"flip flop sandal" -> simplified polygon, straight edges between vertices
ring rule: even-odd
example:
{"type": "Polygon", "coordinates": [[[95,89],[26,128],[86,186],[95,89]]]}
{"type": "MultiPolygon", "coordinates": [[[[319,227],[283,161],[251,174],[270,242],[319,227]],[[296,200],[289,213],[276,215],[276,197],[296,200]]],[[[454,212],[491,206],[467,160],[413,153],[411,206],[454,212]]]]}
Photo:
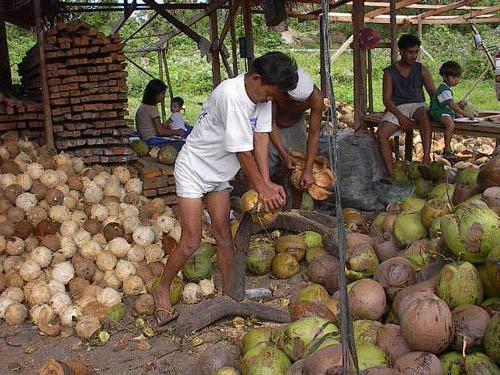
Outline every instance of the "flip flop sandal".
{"type": "Polygon", "coordinates": [[[155,315],[158,326],[160,327],[165,325],[171,321],[177,318],[179,315],[174,309],[156,308],[155,311],[155,315]],[[157,314],[159,312],[163,312],[169,314],[169,315],[166,319],[162,319],[160,320],[157,314]]]}

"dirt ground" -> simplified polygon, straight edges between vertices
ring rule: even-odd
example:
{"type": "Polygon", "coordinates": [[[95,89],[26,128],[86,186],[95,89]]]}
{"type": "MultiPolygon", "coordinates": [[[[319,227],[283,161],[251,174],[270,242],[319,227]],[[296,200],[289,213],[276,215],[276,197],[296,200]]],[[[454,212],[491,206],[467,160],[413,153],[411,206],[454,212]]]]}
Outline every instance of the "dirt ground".
{"type": "MultiPolygon", "coordinates": [[[[50,358],[62,361],[66,358],[80,359],[92,373],[116,375],[163,374],[177,375],[184,374],[207,374],[207,362],[198,363],[199,355],[216,344],[225,343],[239,348],[242,336],[251,326],[268,325],[272,323],[232,317],[222,320],[202,330],[184,338],[175,337],[171,332],[156,333],[148,338],[129,308],[126,315],[117,325],[102,327],[112,335],[104,345],[96,338],[85,344],[69,329],[58,337],[49,337],[40,335],[38,329],[29,322],[17,327],[9,327],[3,321],[0,325],[0,374],[14,374],[31,375],[38,374],[41,367],[50,358]]],[[[258,277],[247,277],[246,289],[261,287],[269,288],[273,293],[272,299],[264,303],[283,306],[307,284],[302,275],[300,274],[288,280],[273,280],[269,275],[258,277]]],[[[176,306],[180,314],[189,307],[181,303],[176,306]]],[[[124,304],[131,307],[134,299],[125,299],[124,304]]],[[[198,305],[203,312],[203,300],[198,305]]],[[[218,283],[218,275],[215,275],[216,286],[218,283]]],[[[154,328],[152,320],[150,326],[154,328]]]]}

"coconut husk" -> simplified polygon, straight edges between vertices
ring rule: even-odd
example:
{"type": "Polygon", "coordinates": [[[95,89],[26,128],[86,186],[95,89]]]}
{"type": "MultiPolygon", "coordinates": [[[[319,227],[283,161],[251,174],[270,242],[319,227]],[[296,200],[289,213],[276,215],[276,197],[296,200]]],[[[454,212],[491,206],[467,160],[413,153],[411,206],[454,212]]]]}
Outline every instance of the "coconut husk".
{"type": "Polygon", "coordinates": [[[53,251],[57,251],[61,248],[61,244],[59,238],[54,234],[50,234],[41,238],[42,245],[48,248],[53,251]]]}
{"type": "Polygon", "coordinates": [[[109,242],[115,238],[120,237],[124,237],[125,233],[125,232],[121,224],[113,222],[109,223],[104,227],[103,232],[105,238],[107,242],[109,242]]]}
{"type": "Polygon", "coordinates": [[[404,355],[398,359],[394,365],[394,368],[404,374],[414,374],[437,375],[442,375],[443,371],[441,363],[438,357],[431,353],[421,352],[411,352],[404,355]]]}
{"type": "Polygon", "coordinates": [[[47,186],[42,183],[38,181],[33,181],[30,191],[31,193],[35,195],[39,202],[40,201],[44,199],[47,193],[47,186]]]}
{"type": "Polygon", "coordinates": [[[377,239],[373,246],[376,254],[380,262],[383,262],[395,257],[397,257],[400,250],[399,244],[395,241],[391,234],[385,233],[382,238],[377,239]]]}
{"type": "Polygon", "coordinates": [[[2,236],[6,236],[6,237],[14,235],[15,229],[14,224],[11,222],[6,221],[1,223],[0,224],[0,235],[2,236]]]}
{"type": "Polygon", "coordinates": [[[374,276],[374,280],[380,283],[384,288],[389,299],[391,300],[404,288],[415,283],[416,281],[415,272],[410,262],[406,259],[402,257],[396,257],[381,263],[375,272],[374,276]]]}
{"type": "Polygon", "coordinates": [[[308,356],[305,360],[303,370],[303,375],[333,375],[342,374],[342,365],[343,361],[342,354],[342,347],[339,343],[334,345],[321,349],[308,356]]]}
{"type": "Polygon", "coordinates": [[[362,279],[353,284],[349,293],[349,306],[351,314],[357,319],[378,320],[382,317],[386,309],[386,296],[383,287],[377,282],[371,279],[362,279]]]}
{"type": "Polygon", "coordinates": [[[452,346],[457,351],[462,352],[465,339],[467,343],[466,349],[469,353],[473,347],[481,346],[486,329],[490,319],[488,312],[479,306],[471,305],[463,305],[456,308],[452,311],[452,316],[454,328],[454,338],[452,346]]]}
{"type": "Polygon", "coordinates": [[[177,245],[177,243],[175,239],[168,235],[169,234],[164,233],[162,237],[162,247],[166,255],[170,255],[175,249],[177,245]]]}
{"type": "Polygon", "coordinates": [[[309,187],[308,191],[311,196],[314,200],[325,200],[330,197],[332,193],[326,189],[321,187],[314,183],[309,187]]]}
{"type": "Polygon", "coordinates": [[[43,237],[49,235],[54,235],[58,232],[59,228],[59,225],[55,222],[49,219],[46,219],[39,222],[35,229],[35,234],[38,236],[43,237]]]}
{"type": "Polygon", "coordinates": [[[11,184],[5,188],[3,193],[5,198],[11,202],[11,203],[15,204],[17,198],[23,191],[22,187],[20,185],[16,184],[11,184]]]}
{"type": "Polygon", "coordinates": [[[96,270],[96,266],[92,260],[83,257],[78,253],[73,256],[71,261],[75,271],[75,275],[82,277],[92,282],[92,279],[96,270]]]}
{"type": "Polygon", "coordinates": [[[314,259],[308,264],[307,273],[308,277],[314,282],[319,284],[325,287],[330,294],[332,294],[339,289],[338,282],[339,262],[337,258],[331,255],[324,255],[314,259]]]}
{"type": "Polygon", "coordinates": [[[477,184],[471,186],[460,182],[455,185],[455,187],[454,192],[452,198],[452,202],[455,206],[465,201],[474,195],[478,194],[482,191],[481,190],[477,184]]]}
{"type": "Polygon", "coordinates": [[[25,218],[25,212],[21,208],[12,206],[7,213],[7,217],[11,222],[16,223],[24,220],[25,218]]]}
{"type": "Polygon", "coordinates": [[[324,305],[320,303],[310,302],[292,302],[288,307],[289,312],[291,321],[299,320],[303,318],[310,317],[320,317],[328,320],[334,322],[336,321],[335,317],[331,311],[324,305]]]}
{"type": "Polygon", "coordinates": [[[56,189],[52,189],[47,192],[45,196],[45,199],[49,205],[53,206],[58,205],[62,205],[64,199],[64,195],[60,190],[56,189]]]}
{"type": "Polygon", "coordinates": [[[225,343],[218,343],[209,347],[199,356],[192,375],[210,375],[215,374],[217,370],[223,367],[232,367],[239,368],[240,364],[240,351],[238,347],[225,343]]]}
{"type": "Polygon", "coordinates": [[[425,292],[434,295],[435,286],[435,282],[427,281],[416,284],[408,286],[403,289],[398,293],[396,295],[393,301],[391,309],[395,316],[399,318],[399,314],[400,306],[403,303],[407,304],[406,299],[412,294],[416,292],[425,292]]]}
{"type": "Polygon", "coordinates": [[[390,362],[393,363],[402,356],[411,351],[406,340],[402,336],[400,332],[400,326],[393,324],[387,324],[379,329],[377,337],[376,344],[378,346],[386,352],[389,356],[390,362]]]}
{"type": "Polygon", "coordinates": [[[33,226],[30,222],[26,220],[22,220],[14,224],[14,235],[23,239],[25,239],[29,237],[33,234],[34,230],[33,226]]]}
{"type": "Polygon", "coordinates": [[[483,191],[494,186],[500,186],[500,158],[493,158],[481,167],[477,178],[477,182],[482,192],[483,191]]]}
{"type": "Polygon", "coordinates": [[[102,223],[95,219],[89,218],[91,219],[87,219],[84,225],[84,228],[85,230],[93,235],[101,232],[102,230],[102,223]]]}

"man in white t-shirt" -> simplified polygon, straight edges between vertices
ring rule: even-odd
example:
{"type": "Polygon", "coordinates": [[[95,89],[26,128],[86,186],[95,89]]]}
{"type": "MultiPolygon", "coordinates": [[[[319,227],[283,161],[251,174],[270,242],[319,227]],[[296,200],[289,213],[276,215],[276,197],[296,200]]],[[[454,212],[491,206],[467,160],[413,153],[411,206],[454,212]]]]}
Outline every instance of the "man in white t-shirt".
{"type": "Polygon", "coordinates": [[[269,175],[268,161],[269,134],[272,129],[272,104],[270,99],[277,94],[294,89],[298,79],[295,63],[287,56],[279,52],[271,52],[255,60],[252,64],[248,73],[222,82],[213,92],[204,105],[197,122],[177,158],[174,171],[179,212],[182,228],[182,236],[177,248],[169,257],[158,288],[153,292],[156,308],[156,318],[161,326],[175,317],[168,295],[171,283],[188,258],[197,250],[200,244],[202,225],[202,198],[205,198],[205,203],[211,219],[213,232],[217,243],[218,263],[222,276],[222,287],[226,292],[230,277],[234,250],[229,221],[230,203],[230,182],[241,168],[254,187],[267,210],[274,210],[285,205],[286,196],[281,186],[271,183],[269,175]]]}

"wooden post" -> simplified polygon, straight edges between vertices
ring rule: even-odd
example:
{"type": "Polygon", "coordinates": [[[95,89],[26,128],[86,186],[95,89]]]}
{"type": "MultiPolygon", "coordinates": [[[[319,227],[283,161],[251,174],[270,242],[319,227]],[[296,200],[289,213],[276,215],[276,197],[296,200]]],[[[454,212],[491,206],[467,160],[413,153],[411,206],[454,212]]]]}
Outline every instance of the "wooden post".
{"type": "Polygon", "coordinates": [[[168,43],[167,44],[166,48],[162,50],[162,55],[163,65],[165,73],[166,81],[168,88],[170,100],[172,100],[174,96],[173,92],[173,88],[171,82],[169,72],[167,59],[168,43]]]}
{"type": "Polygon", "coordinates": [[[254,54],[253,33],[252,20],[250,2],[249,0],[243,0],[242,8],[243,12],[243,22],[245,34],[247,45],[247,49],[249,53],[247,60],[248,66],[250,66],[254,59],[254,54]]]}
{"type": "MultiPolygon", "coordinates": [[[[158,62],[159,72],[159,76],[161,81],[164,81],[163,65],[162,58],[162,50],[158,50],[157,52],[158,62]]],[[[163,99],[160,104],[161,104],[161,117],[163,124],[166,120],[166,114],[165,101],[165,97],[163,97],[163,99]]]]}
{"type": "Polygon", "coordinates": [[[41,9],[40,0],[33,0],[34,10],[34,14],[36,22],[36,31],[39,55],[39,64],[40,76],[42,95],[42,99],[44,111],[44,125],[45,141],[46,145],[52,148],[54,147],[54,136],[53,132],[51,111],[49,91],[47,77],[45,51],[45,42],[42,28],[41,9]]]}
{"type": "MultiPolygon", "coordinates": [[[[397,28],[396,9],[397,11],[396,4],[396,0],[390,0],[390,42],[391,46],[390,50],[391,56],[391,64],[395,64],[398,60],[397,39],[397,28]]],[[[394,145],[394,153],[397,160],[400,156],[399,149],[399,136],[395,136],[394,139],[395,140],[394,145]]],[[[410,139],[413,140],[413,134],[409,135],[411,133],[407,132],[405,137],[405,141],[408,141],[408,138],[412,138],[410,139]]]]}
{"type": "Polygon", "coordinates": [[[321,26],[321,17],[325,17],[324,16],[323,14],[320,18],[319,22],[320,36],[320,70],[321,90],[325,98],[327,95],[326,68],[324,62],[324,57],[325,51],[324,40],[323,29],[321,26]]]}
{"type": "Polygon", "coordinates": [[[366,64],[366,53],[361,50],[359,40],[359,32],[364,26],[364,0],[354,0],[352,8],[352,23],[354,39],[353,40],[353,54],[354,90],[354,126],[355,130],[365,126],[363,118],[366,113],[366,92],[364,84],[365,84],[366,64]]]}
{"type": "Polygon", "coordinates": [[[7,38],[6,27],[5,22],[1,13],[0,14],[0,78],[0,92],[9,93],[12,89],[12,79],[10,67],[10,62],[9,58],[7,38]]]}
{"type": "Polygon", "coordinates": [[[331,59],[331,64],[333,64],[347,49],[353,41],[353,35],[351,35],[340,47],[334,54],[331,59]]]}
{"type": "Polygon", "coordinates": [[[367,78],[368,84],[367,88],[368,92],[368,112],[373,114],[374,108],[373,85],[372,62],[372,57],[371,50],[367,50],[367,78]]]}
{"type": "MultiPolygon", "coordinates": [[[[236,40],[236,35],[235,18],[236,14],[233,14],[229,20],[230,24],[231,49],[232,57],[233,72],[234,76],[238,76],[238,56],[236,40]]],[[[229,5],[230,9],[231,9],[233,1],[234,0],[230,0],[229,5]]]]}
{"type": "MultiPolygon", "coordinates": [[[[423,26],[421,20],[419,19],[417,26],[417,34],[420,41],[422,41],[422,30],[423,26]]],[[[422,61],[423,51],[423,47],[421,47],[418,55],[417,61],[421,63],[422,61]]]]}
{"type": "MultiPolygon", "coordinates": [[[[218,30],[217,13],[217,9],[209,15],[210,25],[210,38],[211,44],[210,51],[211,57],[212,73],[213,87],[216,88],[221,81],[221,71],[219,51],[220,48],[219,43],[218,30]]],[[[213,3],[213,0],[209,1],[213,3]]]]}

